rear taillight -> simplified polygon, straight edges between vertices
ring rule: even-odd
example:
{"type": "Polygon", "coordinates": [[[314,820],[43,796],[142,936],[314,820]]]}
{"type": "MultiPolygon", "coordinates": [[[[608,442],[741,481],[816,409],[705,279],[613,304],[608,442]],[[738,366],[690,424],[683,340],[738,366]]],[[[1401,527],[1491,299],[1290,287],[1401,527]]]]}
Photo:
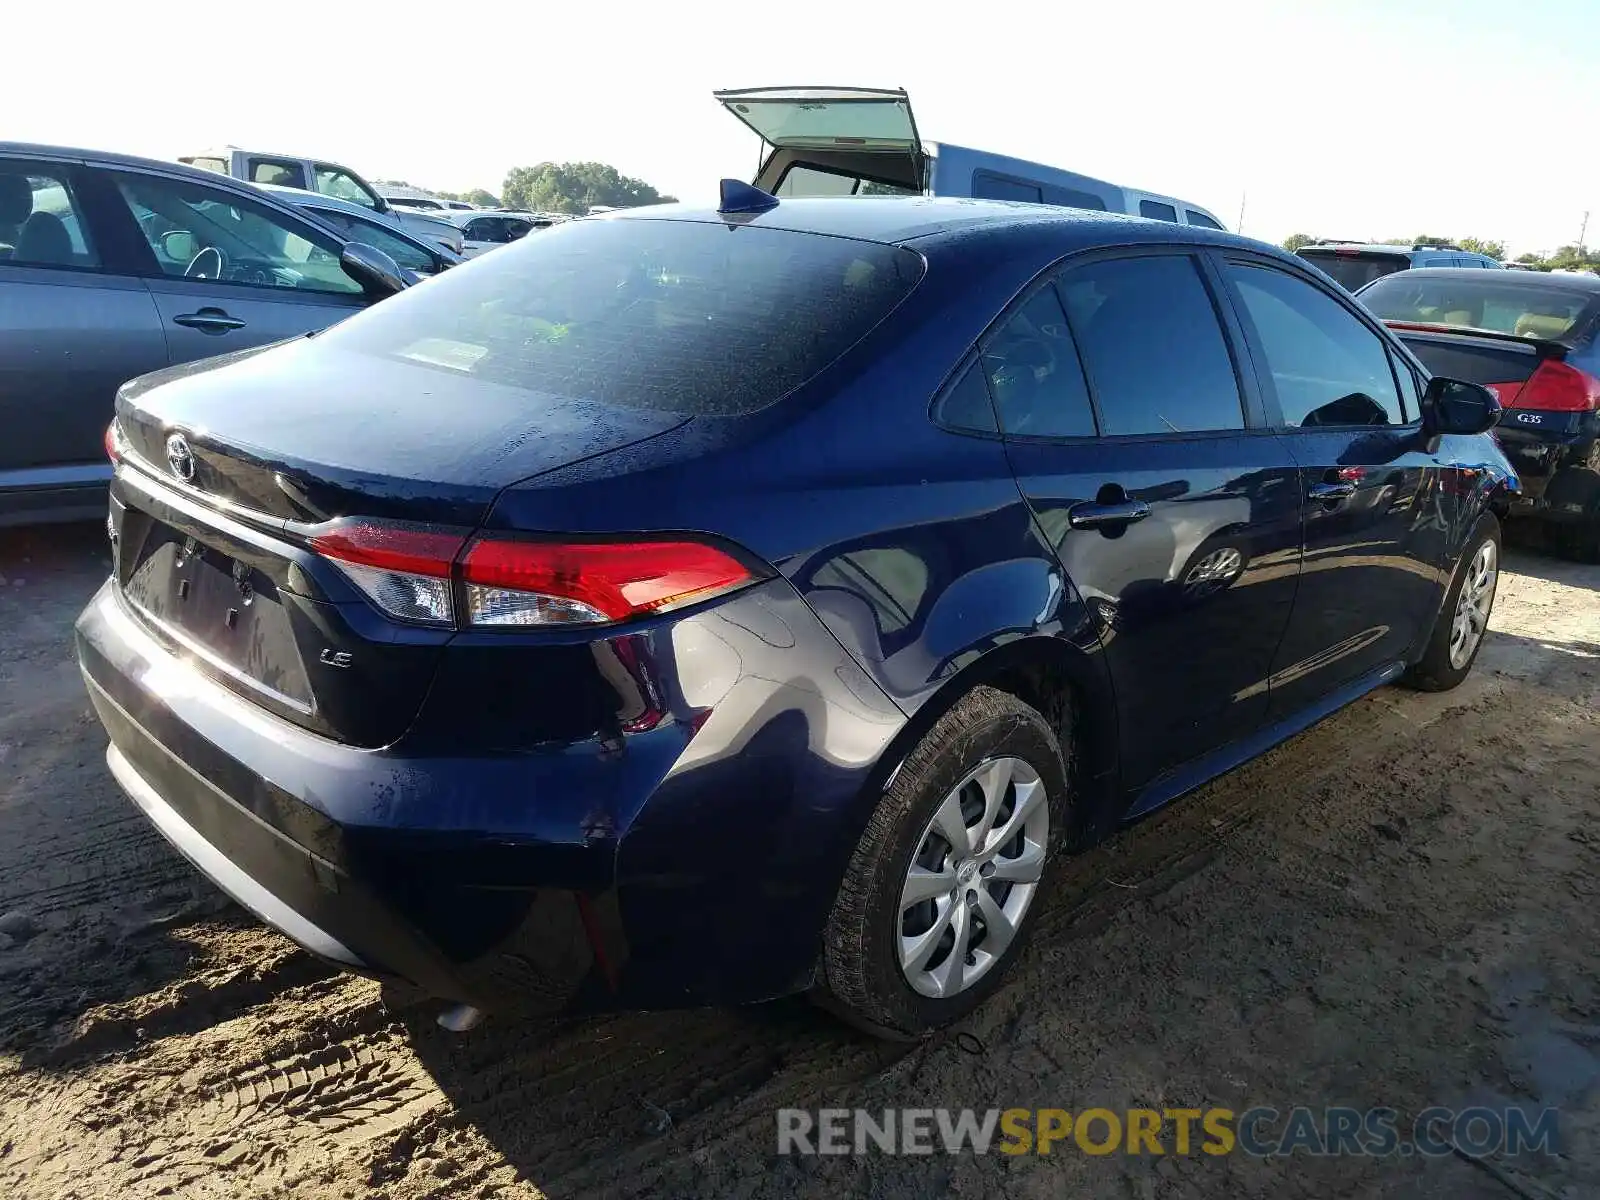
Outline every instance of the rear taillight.
{"type": "Polygon", "coordinates": [[[1523,384],[1505,383],[1488,385],[1499,397],[1503,406],[1544,411],[1593,411],[1600,407],[1600,380],[1566,363],[1551,359],[1543,361],[1523,384]]]}
{"type": "Polygon", "coordinates": [[[489,535],[469,539],[466,531],[370,521],[350,521],[313,536],[311,547],[334,563],[382,611],[401,620],[444,627],[542,627],[610,624],[685,607],[744,586],[758,577],[749,567],[716,546],[695,540],[570,541],[524,540],[489,535]]]}
{"type": "Polygon", "coordinates": [[[357,521],[339,525],[312,537],[311,547],[338,565],[342,572],[385,613],[402,620],[431,625],[450,626],[454,624],[452,567],[467,539],[466,531],[374,522],[357,521]]]}
{"type": "Polygon", "coordinates": [[[104,436],[104,448],[108,459],[114,465],[121,462],[126,448],[126,442],[117,420],[113,420],[106,428],[104,436]]]}

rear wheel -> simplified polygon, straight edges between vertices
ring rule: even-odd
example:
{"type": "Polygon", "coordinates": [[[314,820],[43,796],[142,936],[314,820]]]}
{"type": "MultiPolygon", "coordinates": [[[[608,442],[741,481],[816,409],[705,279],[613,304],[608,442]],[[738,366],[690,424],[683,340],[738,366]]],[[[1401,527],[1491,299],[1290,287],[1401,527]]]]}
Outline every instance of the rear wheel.
{"type": "Polygon", "coordinates": [[[1551,478],[1543,496],[1551,513],[1545,524],[1547,539],[1552,548],[1564,557],[1585,562],[1600,562],[1600,471],[1592,467],[1569,466],[1561,469],[1551,478]]]}
{"type": "Polygon", "coordinates": [[[1446,691],[1459,685],[1469,672],[1483,643],[1497,588],[1501,543],[1500,524],[1494,515],[1486,512],[1480,519],[1464,549],[1422,658],[1410,668],[1401,682],[1424,691],[1446,691]]]}
{"type": "Polygon", "coordinates": [[[1058,855],[1068,819],[1067,781],[1058,741],[1046,719],[1011,694],[981,686],[968,694],[925,735],[894,775],[852,857],[828,922],[824,951],[824,1006],[880,1036],[917,1037],[972,1010],[999,985],[1021,948],[1058,855]]]}

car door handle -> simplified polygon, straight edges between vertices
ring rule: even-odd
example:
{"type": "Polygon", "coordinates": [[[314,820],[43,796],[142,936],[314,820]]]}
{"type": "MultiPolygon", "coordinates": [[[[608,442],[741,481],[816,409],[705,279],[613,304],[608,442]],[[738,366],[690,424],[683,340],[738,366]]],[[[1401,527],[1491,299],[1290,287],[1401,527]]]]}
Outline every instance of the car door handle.
{"type": "Polygon", "coordinates": [[[1309,491],[1309,497],[1313,500],[1324,503],[1334,503],[1345,500],[1354,495],[1357,489],[1355,484],[1351,482],[1324,482],[1313,485],[1309,491]]]}
{"type": "Polygon", "coordinates": [[[1090,529],[1129,524],[1144,520],[1150,513],[1150,506],[1143,501],[1128,499],[1110,503],[1085,502],[1074,505],[1068,510],[1069,527],[1076,529],[1090,529]]]}
{"type": "Polygon", "coordinates": [[[207,307],[192,313],[182,314],[172,317],[173,323],[208,333],[219,334],[245,327],[246,321],[227,314],[224,310],[207,307]]]}

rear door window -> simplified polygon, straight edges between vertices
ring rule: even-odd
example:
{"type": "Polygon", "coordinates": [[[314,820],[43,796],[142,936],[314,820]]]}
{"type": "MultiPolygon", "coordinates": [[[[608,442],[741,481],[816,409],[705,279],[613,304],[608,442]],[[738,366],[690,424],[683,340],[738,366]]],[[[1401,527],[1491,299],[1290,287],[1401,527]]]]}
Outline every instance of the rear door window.
{"type": "Polygon", "coordinates": [[[1261,347],[1285,424],[1290,427],[1369,426],[1401,425],[1407,422],[1392,370],[1389,350],[1381,338],[1334,298],[1308,282],[1267,266],[1233,263],[1226,267],[1261,347]]]}
{"type": "Polygon", "coordinates": [[[1208,216],[1192,209],[1186,209],[1185,213],[1188,225],[1218,230],[1224,229],[1221,225],[1208,216]]]}
{"type": "Polygon", "coordinates": [[[980,357],[1004,434],[1035,437],[1093,437],[1096,432],[1094,416],[1078,355],[1056,290],[1047,286],[1023,305],[986,340],[980,357]]]}
{"type": "Polygon", "coordinates": [[[1061,294],[1085,365],[1104,435],[1153,435],[1241,429],[1245,423],[1237,376],[1213,300],[1195,259],[1188,255],[1159,255],[1098,261],[1070,270],[1061,280],[1061,294]]]}
{"type": "Polygon", "coordinates": [[[599,403],[688,414],[727,415],[753,411],[774,403],[831,364],[883,320],[921,279],[922,256],[904,247],[765,227],[642,219],[566,222],[476,261],[470,270],[450,270],[393,303],[378,304],[319,335],[345,350],[382,356],[505,385],[599,403]]]}
{"type": "Polygon", "coordinates": [[[261,158],[251,158],[249,162],[249,181],[253,183],[290,187],[307,190],[307,182],[303,165],[297,161],[261,158]]]}
{"type": "Polygon", "coordinates": [[[1176,209],[1173,205],[1149,200],[1140,200],[1140,213],[1142,217],[1176,223],[1178,218],[1176,209]]]}
{"type": "Polygon", "coordinates": [[[0,161],[0,262],[20,266],[94,269],[101,266],[67,172],[58,165],[0,161]]]}

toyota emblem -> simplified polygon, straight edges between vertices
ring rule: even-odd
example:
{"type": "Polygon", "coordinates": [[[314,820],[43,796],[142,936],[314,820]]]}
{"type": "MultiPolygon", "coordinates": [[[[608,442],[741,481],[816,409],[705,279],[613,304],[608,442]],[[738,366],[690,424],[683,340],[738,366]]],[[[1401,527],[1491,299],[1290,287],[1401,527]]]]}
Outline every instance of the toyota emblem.
{"type": "Polygon", "coordinates": [[[187,482],[193,479],[195,472],[195,460],[188,442],[182,434],[174,433],[169,436],[166,443],[167,462],[174,475],[181,480],[187,482]]]}

